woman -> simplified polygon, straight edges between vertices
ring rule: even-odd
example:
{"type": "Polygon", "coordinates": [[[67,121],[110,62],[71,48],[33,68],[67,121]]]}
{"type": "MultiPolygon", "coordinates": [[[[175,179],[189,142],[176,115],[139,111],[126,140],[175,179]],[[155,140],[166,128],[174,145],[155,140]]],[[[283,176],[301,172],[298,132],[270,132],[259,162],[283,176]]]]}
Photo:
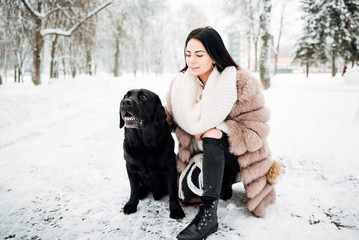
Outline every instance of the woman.
{"type": "Polygon", "coordinates": [[[202,202],[198,213],[194,219],[176,238],[183,240],[205,238],[218,229],[217,212],[218,201],[220,197],[227,199],[232,195],[231,184],[236,181],[242,181],[246,190],[247,208],[257,216],[263,217],[265,213],[264,208],[275,201],[275,193],[273,184],[280,172],[280,165],[270,159],[270,153],[266,141],[269,129],[266,123],[269,119],[269,112],[264,106],[264,100],[259,82],[248,72],[238,66],[227,51],[221,38],[217,31],[210,27],[194,29],[187,38],[185,45],[185,67],[173,81],[168,93],[166,106],[167,118],[179,141],[179,147],[177,159],[177,167],[180,174],[180,197],[187,200],[194,197],[200,197],[202,202]]]}

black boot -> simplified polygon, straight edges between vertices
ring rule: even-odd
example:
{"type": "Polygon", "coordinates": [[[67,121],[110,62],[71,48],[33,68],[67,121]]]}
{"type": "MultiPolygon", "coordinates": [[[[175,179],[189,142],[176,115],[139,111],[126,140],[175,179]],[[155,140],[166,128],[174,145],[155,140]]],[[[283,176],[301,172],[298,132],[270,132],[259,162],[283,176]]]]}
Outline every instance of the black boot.
{"type": "Polygon", "coordinates": [[[211,234],[217,231],[218,229],[217,209],[218,201],[220,195],[222,183],[224,167],[224,155],[222,139],[204,138],[203,143],[203,194],[201,198],[202,200],[199,211],[193,221],[183,230],[176,236],[180,240],[195,240],[206,239],[211,234]]]}
{"type": "Polygon", "coordinates": [[[206,203],[201,203],[199,211],[196,216],[188,226],[176,236],[180,240],[196,240],[205,239],[211,234],[218,230],[218,224],[217,211],[218,199],[210,204],[206,203]]]}

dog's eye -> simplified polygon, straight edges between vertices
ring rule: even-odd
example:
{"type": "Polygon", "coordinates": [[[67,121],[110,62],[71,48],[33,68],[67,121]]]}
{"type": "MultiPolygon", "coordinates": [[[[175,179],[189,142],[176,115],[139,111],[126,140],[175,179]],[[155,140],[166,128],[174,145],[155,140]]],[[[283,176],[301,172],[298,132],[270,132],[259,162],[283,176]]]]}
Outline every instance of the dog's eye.
{"type": "Polygon", "coordinates": [[[144,101],[148,100],[148,97],[145,95],[141,94],[139,97],[140,99],[144,101]]]}

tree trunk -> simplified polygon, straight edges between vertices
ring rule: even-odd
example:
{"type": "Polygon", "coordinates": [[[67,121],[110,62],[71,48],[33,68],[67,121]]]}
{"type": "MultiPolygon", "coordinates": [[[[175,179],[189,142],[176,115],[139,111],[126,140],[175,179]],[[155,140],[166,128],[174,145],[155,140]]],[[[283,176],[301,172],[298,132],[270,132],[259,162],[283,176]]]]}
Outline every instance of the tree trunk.
{"type": "MultiPolygon", "coordinates": [[[[277,69],[278,57],[278,52],[276,52],[274,56],[274,66],[275,64],[274,69],[274,75],[278,74],[277,73],[277,69]]],[[[277,49],[278,51],[278,48],[277,49]]]]}
{"type": "Polygon", "coordinates": [[[14,69],[14,81],[16,84],[17,80],[17,64],[15,64],[14,69]]]}
{"type": "Polygon", "coordinates": [[[332,51],[332,77],[335,77],[336,73],[335,58],[336,52],[334,51],[332,51]]]}
{"type": "MultiPolygon", "coordinates": [[[[37,85],[41,84],[41,54],[44,42],[43,36],[41,35],[42,21],[40,18],[37,18],[35,22],[36,26],[35,27],[35,40],[33,56],[33,61],[34,73],[32,77],[32,80],[35,85],[37,85]]],[[[38,2],[38,12],[41,12],[42,4],[42,2],[38,2]]]]}
{"type": "Polygon", "coordinates": [[[51,55],[50,72],[50,78],[56,78],[57,74],[54,72],[58,72],[56,71],[55,70],[55,56],[57,44],[59,35],[55,35],[55,37],[53,41],[52,42],[51,51],[51,55]]]}
{"type": "Polygon", "coordinates": [[[92,59],[91,52],[92,51],[88,50],[86,52],[86,74],[92,75],[92,59]]]}
{"type": "Polygon", "coordinates": [[[248,44],[248,61],[247,63],[248,67],[246,68],[250,69],[251,65],[250,67],[251,63],[251,53],[250,48],[251,50],[250,46],[251,48],[251,42],[250,33],[248,33],[248,40],[247,38],[248,44]]]}
{"type": "Polygon", "coordinates": [[[119,38],[119,36],[116,36],[116,41],[115,39],[116,45],[115,55],[114,58],[115,58],[114,61],[114,77],[118,77],[119,75],[119,58],[120,52],[119,41],[120,43],[119,38]]]}
{"type": "Polygon", "coordinates": [[[270,20],[271,4],[270,0],[263,0],[263,11],[260,17],[260,25],[262,44],[260,54],[260,78],[264,88],[267,89],[270,87],[270,70],[269,65],[270,65],[269,61],[270,47],[269,49],[270,38],[271,36],[269,32],[270,20]]]}
{"type": "Polygon", "coordinates": [[[258,40],[254,42],[255,59],[255,71],[258,71],[258,40]]]}
{"type": "Polygon", "coordinates": [[[23,82],[22,75],[22,71],[20,66],[18,69],[18,83],[23,82]]]}
{"type": "Polygon", "coordinates": [[[64,57],[62,60],[63,70],[63,74],[65,80],[66,77],[66,65],[64,57]]]}
{"type": "Polygon", "coordinates": [[[281,13],[280,25],[278,39],[276,49],[275,58],[275,62],[274,75],[278,74],[277,73],[277,68],[278,58],[280,46],[280,41],[282,33],[283,23],[284,17],[284,13],[286,6],[288,2],[289,1],[286,1],[283,6],[281,13]]]}
{"type": "Polygon", "coordinates": [[[308,78],[309,72],[309,64],[307,61],[306,66],[306,78],[308,78]]]}
{"type": "Polygon", "coordinates": [[[76,68],[75,64],[70,64],[72,65],[71,68],[71,72],[72,78],[75,78],[76,76],[76,68]]]}

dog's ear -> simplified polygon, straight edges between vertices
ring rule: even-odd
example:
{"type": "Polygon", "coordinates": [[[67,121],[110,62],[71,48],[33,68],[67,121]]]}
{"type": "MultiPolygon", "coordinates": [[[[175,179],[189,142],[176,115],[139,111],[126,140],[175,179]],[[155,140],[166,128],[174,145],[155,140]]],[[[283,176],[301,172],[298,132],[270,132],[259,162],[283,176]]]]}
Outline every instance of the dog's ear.
{"type": "Polygon", "coordinates": [[[119,126],[121,129],[124,125],[125,124],[123,119],[122,118],[121,111],[119,114],[120,120],[120,124],[119,126]]]}
{"type": "Polygon", "coordinates": [[[165,122],[167,117],[164,107],[160,104],[159,104],[156,110],[154,117],[154,122],[156,126],[160,126],[164,125],[165,122]]]}

